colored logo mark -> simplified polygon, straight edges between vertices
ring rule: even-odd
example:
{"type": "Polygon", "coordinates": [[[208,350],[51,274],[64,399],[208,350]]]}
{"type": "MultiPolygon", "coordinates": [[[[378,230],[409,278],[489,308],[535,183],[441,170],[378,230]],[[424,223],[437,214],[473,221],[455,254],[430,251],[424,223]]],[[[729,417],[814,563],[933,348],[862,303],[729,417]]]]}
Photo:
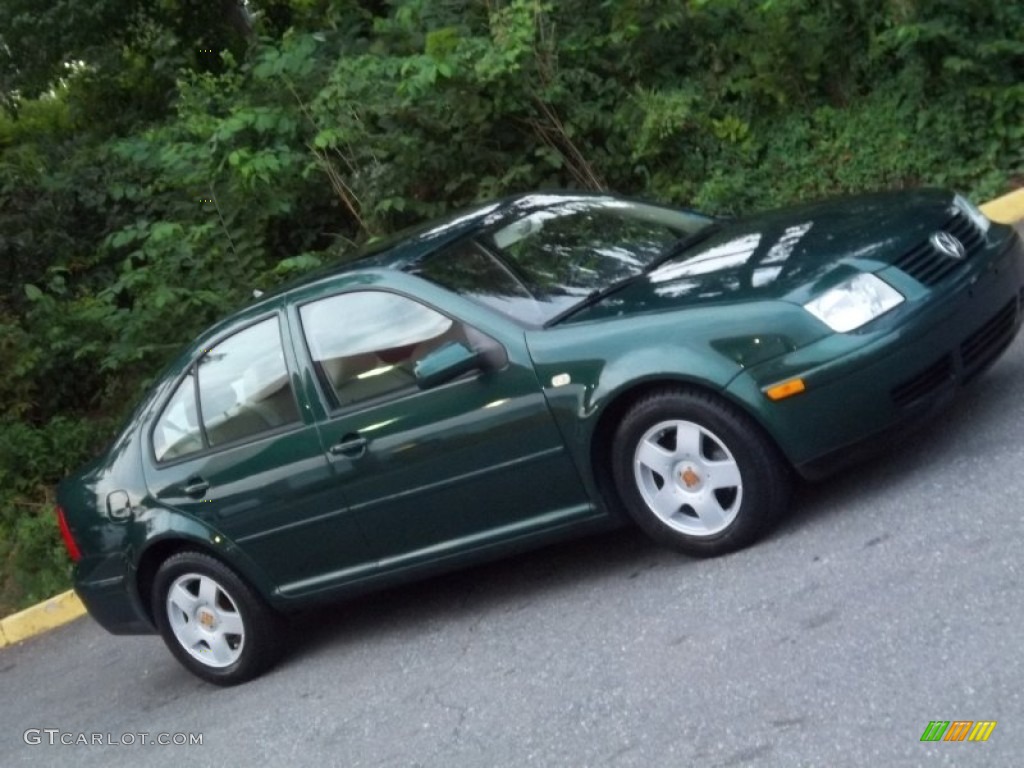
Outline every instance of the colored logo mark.
{"type": "Polygon", "coordinates": [[[925,741],[987,741],[995,728],[997,721],[930,721],[920,740],[925,741]]]}

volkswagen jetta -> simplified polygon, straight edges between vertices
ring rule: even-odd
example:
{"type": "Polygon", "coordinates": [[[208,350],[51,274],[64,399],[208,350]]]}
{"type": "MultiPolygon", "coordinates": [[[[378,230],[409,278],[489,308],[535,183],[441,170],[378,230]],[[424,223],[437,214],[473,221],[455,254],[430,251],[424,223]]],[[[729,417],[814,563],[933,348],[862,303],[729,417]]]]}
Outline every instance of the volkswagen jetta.
{"type": "Polygon", "coordinates": [[[113,633],[159,632],[174,655],[194,673],[217,684],[239,683],[265,670],[279,650],[279,618],[300,606],[390,585],[631,520],[663,545],[694,555],[717,555],[747,545],[767,530],[788,505],[793,478],[821,476],[884,441],[886,433],[924,419],[999,356],[1020,329],[1024,249],[1014,229],[991,222],[963,197],[935,189],[834,200],[729,221],[606,194],[530,194],[478,207],[372,248],[356,260],[316,273],[237,312],[197,338],[157,381],[107,452],[58,487],[58,519],[75,567],[75,589],[95,619],[113,633]]]}

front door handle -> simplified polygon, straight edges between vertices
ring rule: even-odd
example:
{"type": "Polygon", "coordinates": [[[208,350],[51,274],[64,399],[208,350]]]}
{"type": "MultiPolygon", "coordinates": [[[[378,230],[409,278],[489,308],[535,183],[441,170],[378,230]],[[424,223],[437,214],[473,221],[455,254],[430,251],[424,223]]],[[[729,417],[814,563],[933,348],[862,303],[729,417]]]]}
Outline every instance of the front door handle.
{"type": "Polygon", "coordinates": [[[362,437],[354,433],[345,436],[340,441],[329,448],[329,454],[336,456],[345,456],[351,458],[359,458],[365,453],[368,442],[366,438],[362,437]]]}
{"type": "Polygon", "coordinates": [[[188,496],[195,498],[199,498],[203,496],[211,485],[201,477],[193,477],[188,480],[188,484],[183,488],[183,492],[188,496]]]}

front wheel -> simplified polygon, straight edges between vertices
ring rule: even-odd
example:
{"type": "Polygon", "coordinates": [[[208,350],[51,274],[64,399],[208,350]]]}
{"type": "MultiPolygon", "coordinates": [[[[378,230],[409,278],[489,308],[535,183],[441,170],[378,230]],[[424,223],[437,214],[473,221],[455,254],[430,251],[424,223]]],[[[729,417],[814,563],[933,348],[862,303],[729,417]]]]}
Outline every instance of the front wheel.
{"type": "Polygon", "coordinates": [[[177,660],[198,677],[218,685],[231,685],[244,682],[262,673],[276,660],[279,648],[279,616],[232,570],[214,558],[198,552],[188,551],[173,555],[161,564],[154,580],[152,601],[154,618],[165,643],[177,660]]]}
{"type": "Polygon", "coordinates": [[[612,456],[615,485],[631,517],[656,541],[693,556],[715,556],[753,543],[780,515],[788,504],[792,486],[791,472],[774,444],[745,414],[729,404],[705,393],[673,388],[648,395],[631,406],[617,430],[612,456]]]}

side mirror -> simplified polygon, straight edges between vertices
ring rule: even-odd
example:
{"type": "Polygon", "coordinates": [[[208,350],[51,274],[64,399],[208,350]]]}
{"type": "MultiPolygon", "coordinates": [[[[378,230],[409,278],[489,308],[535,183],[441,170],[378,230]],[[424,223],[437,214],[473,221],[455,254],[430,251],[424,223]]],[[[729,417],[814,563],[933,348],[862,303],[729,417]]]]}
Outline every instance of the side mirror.
{"type": "Polygon", "coordinates": [[[482,368],[482,362],[480,356],[461,343],[452,341],[445,344],[429,353],[417,362],[414,369],[414,375],[419,389],[428,389],[447,382],[469,371],[482,368]]]}

